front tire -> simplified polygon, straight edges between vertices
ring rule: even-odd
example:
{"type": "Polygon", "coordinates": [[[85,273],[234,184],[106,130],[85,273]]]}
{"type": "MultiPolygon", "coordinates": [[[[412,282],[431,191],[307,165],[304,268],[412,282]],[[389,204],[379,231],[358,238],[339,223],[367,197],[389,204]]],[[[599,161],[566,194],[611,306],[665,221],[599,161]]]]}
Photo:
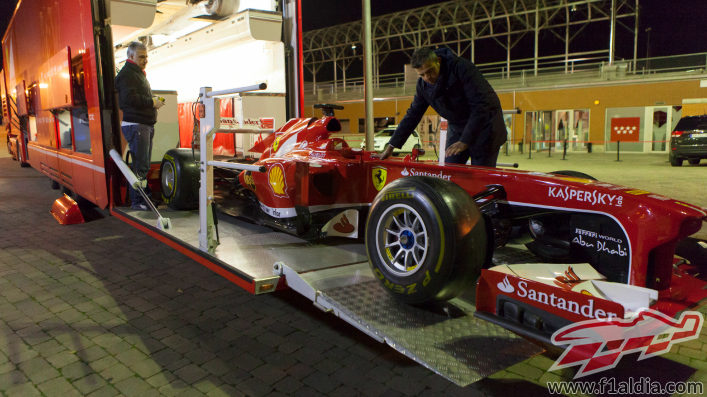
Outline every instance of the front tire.
{"type": "Polygon", "coordinates": [[[192,149],[171,149],[164,155],[160,169],[160,181],[163,200],[171,209],[180,210],[192,210],[198,208],[199,167],[195,160],[199,155],[198,151],[192,152],[192,149]]]}
{"type": "Polygon", "coordinates": [[[570,243],[570,220],[569,215],[563,214],[551,214],[542,216],[533,217],[528,220],[528,229],[533,239],[531,242],[525,244],[528,250],[543,261],[548,262],[572,262],[570,243]]]}
{"type": "Polygon", "coordinates": [[[414,304],[451,299],[471,285],[478,276],[486,261],[487,237],[484,219],[471,197],[456,184],[431,177],[410,177],[396,180],[384,188],[373,201],[366,225],[366,247],[373,272],[385,288],[397,298],[407,303],[414,304]]]}

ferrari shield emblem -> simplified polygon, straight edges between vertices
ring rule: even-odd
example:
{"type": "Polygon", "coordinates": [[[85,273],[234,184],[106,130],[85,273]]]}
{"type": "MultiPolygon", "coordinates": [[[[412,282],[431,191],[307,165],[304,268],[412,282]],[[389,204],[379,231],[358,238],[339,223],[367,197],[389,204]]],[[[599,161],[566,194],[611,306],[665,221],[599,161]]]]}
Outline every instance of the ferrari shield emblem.
{"type": "Polygon", "coordinates": [[[387,169],[383,167],[377,166],[372,168],[372,181],[374,186],[377,191],[380,191],[386,183],[387,175],[387,169]]]}

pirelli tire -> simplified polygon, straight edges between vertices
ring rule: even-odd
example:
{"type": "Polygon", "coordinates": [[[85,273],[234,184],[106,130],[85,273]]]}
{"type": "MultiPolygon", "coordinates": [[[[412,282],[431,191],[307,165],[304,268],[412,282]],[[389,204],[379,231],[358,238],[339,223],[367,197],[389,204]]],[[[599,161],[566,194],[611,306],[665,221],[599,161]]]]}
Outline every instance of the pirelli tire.
{"type": "Polygon", "coordinates": [[[386,186],[374,199],[367,219],[365,241],[369,260],[375,277],[379,279],[384,288],[400,300],[410,304],[414,304],[451,299],[473,284],[484,266],[487,256],[487,233],[483,216],[470,196],[456,184],[437,178],[421,176],[400,178],[386,186]]]}
{"type": "Polygon", "coordinates": [[[192,210],[198,208],[199,170],[197,160],[200,152],[189,149],[180,148],[170,149],[164,156],[160,168],[160,184],[163,201],[172,209],[179,210],[192,210]]]}

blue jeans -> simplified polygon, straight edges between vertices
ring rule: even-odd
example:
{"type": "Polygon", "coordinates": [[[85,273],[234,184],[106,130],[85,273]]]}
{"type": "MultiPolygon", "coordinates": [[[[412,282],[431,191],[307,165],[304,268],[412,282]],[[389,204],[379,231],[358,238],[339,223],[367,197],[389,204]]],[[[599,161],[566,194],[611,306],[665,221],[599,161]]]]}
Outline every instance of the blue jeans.
{"type": "MultiPolygon", "coordinates": [[[[154,134],[154,127],[142,124],[134,124],[134,125],[121,126],[121,130],[128,144],[132,157],[132,163],[131,168],[134,174],[140,179],[146,178],[150,168],[151,163],[152,141],[154,134]]],[[[131,202],[133,206],[140,204],[144,204],[144,198],[134,189],[129,186],[129,193],[131,202]]],[[[149,196],[149,191],[147,188],[146,192],[149,196]]]]}
{"type": "MultiPolygon", "coordinates": [[[[466,164],[469,159],[471,159],[471,165],[482,166],[495,167],[500,149],[500,147],[493,150],[486,151],[480,155],[474,156],[471,152],[471,148],[452,156],[445,157],[445,163],[460,164],[466,164]]],[[[448,128],[448,133],[446,143],[447,148],[459,140],[464,127],[465,126],[455,126],[449,123],[448,128]]]]}

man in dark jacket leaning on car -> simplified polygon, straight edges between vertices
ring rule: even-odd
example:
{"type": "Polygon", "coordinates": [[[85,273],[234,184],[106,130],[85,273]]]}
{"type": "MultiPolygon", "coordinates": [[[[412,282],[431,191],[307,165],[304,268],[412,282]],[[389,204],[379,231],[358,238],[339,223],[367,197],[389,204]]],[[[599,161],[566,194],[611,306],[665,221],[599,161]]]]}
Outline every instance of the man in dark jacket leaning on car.
{"type": "Polygon", "coordinates": [[[450,49],[442,48],[435,50],[424,48],[415,51],[412,56],[412,66],[420,77],[417,82],[416,94],[410,107],[384,150],[379,156],[382,160],[389,157],[395,148],[400,148],[420,121],[429,105],[442,117],[448,120],[448,131],[446,143],[445,163],[465,164],[470,157],[471,164],[495,167],[500,147],[506,140],[507,131],[504,124],[500,102],[494,90],[472,63],[454,55],[450,49]]]}
{"type": "MultiPolygon", "coordinates": [[[[156,110],[164,106],[164,100],[152,96],[151,88],[145,74],[145,68],[147,64],[147,51],[145,45],[139,42],[131,42],[127,50],[127,60],[115,79],[115,85],[119,95],[119,106],[123,113],[121,128],[123,134],[128,144],[133,157],[132,164],[132,170],[139,179],[144,179],[147,175],[151,163],[152,141],[154,134],[154,125],[156,121],[156,110]]],[[[130,192],[131,205],[133,209],[146,210],[148,209],[141,195],[131,187],[130,192]]]]}

